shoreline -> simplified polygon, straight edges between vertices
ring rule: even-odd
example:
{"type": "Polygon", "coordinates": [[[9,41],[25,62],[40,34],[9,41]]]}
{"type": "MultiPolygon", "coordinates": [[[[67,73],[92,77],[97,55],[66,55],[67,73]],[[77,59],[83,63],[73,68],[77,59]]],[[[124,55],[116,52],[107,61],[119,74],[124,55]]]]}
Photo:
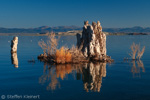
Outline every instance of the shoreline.
{"type": "MultiPolygon", "coordinates": [[[[49,33],[44,33],[46,34],[41,33],[43,34],[39,33],[0,33],[0,36],[48,36],[49,33]]],[[[133,33],[135,32],[131,33],[120,33],[118,32],[114,33],[106,32],[102,32],[108,36],[110,35],[114,35],[118,36],[123,35],[150,35],[149,33],[133,33]]],[[[57,37],[58,36],[75,36],[77,33],[82,34],[82,31],[69,31],[67,32],[57,32],[55,33],[57,37]]]]}

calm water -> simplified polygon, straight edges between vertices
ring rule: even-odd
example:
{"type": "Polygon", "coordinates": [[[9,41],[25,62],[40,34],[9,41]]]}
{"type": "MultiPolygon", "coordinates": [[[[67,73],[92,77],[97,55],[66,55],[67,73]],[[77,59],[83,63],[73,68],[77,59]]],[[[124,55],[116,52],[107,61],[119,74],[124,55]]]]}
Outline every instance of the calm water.
{"type": "MultiPolygon", "coordinates": [[[[35,100],[40,99],[38,98],[25,98],[20,96],[28,95],[39,96],[40,98],[41,100],[102,100],[150,100],[150,52],[150,36],[107,36],[107,54],[113,58],[115,62],[111,64],[99,63],[91,63],[79,65],[70,65],[52,66],[48,64],[41,62],[37,60],[37,55],[41,54],[42,52],[41,48],[38,45],[38,41],[47,39],[47,37],[20,36],[19,39],[18,50],[17,55],[13,55],[15,56],[16,63],[12,64],[11,56],[10,51],[10,41],[14,37],[10,36],[0,36],[0,47],[1,45],[0,54],[0,96],[6,96],[5,100],[6,99],[13,100],[18,100],[19,97],[26,100],[35,100]],[[141,47],[145,45],[146,49],[141,61],[135,62],[124,62],[123,58],[128,56],[130,46],[133,42],[140,43],[141,47]],[[29,62],[27,61],[35,58],[35,63],[29,62]],[[14,65],[18,62],[18,65],[14,65]]],[[[63,45],[70,47],[74,44],[76,44],[76,37],[72,36],[66,36],[60,38],[59,48],[62,44],[63,45]]]]}

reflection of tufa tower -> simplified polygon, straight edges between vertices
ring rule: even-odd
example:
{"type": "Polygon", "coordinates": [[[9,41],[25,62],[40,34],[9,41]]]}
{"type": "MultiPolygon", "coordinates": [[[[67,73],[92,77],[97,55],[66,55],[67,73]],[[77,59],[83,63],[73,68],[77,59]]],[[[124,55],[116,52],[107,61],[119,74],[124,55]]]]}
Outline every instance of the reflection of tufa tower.
{"type": "Polygon", "coordinates": [[[11,56],[12,64],[14,64],[14,67],[17,68],[18,68],[18,60],[17,53],[12,53],[11,56]]]}
{"type": "Polygon", "coordinates": [[[84,89],[88,92],[90,90],[96,92],[100,92],[100,90],[102,82],[102,77],[106,77],[106,63],[97,63],[95,64],[91,62],[91,63],[86,64],[83,68],[82,71],[83,72],[82,75],[83,73],[82,78],[84,86],[84,89]]]}
{"type": "Polygon", "coordinates": [[[59,87],[59,89],[61,85],[59,81],[59,77],[62,80],[68,79],[67,76],[68,74],[72,74],[74,76],[76,75],[77,80],[80,80],[82,75],[82,79],[84,87],[84,88],[87,92],[91,90],[92,91],[96,92],[100,92],[100,90],[102,82],[102,77],[106,77],[106,63],[101,63],[99,62],[95,63],[89,62],[91,63],[77,64],[60,64],[59,66],[59,64],[55,66],[48,65],[48,63],[44,63],[44,74],[39,78],[39,82],[40,84],[44,84],[44,83],[48,82],[49,85],[47,86],[47,90],[51,89],[52,90],[58,89],[56,88],[59,87]],[[46,68],[47,67],[49,68],[46,68]]]}

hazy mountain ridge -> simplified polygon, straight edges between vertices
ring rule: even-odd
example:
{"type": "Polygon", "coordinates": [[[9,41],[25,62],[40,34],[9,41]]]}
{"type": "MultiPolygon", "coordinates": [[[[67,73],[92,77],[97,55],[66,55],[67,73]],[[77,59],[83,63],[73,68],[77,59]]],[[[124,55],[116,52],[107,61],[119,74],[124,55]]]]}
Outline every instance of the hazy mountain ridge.
{"type": "MultiPolygon", "coordinates": [[[[42,27],[32,28],[1,28],[0,26],[0,33],[42,33],[53,32],[51,31],[56,32],[65,32],[75,30],[82,30],[82,27],[74,26],[60,26],[54,27],[44,26],[40,26],[42,27]]],[[[126,28],[103,28],[103,31],[106,32],[115,33],[119,32],[128,33],[132,32],[141,33],[150,33],[150,27],[145,28],[138,26],[134,26],[136,27],[126,28]]]]}
{"type": "Polygon", "coordinates": [[[26,28],[28,29],[22,28],[0,28],[0,33],[42,33],[53,32],[51,31],[56,32],[65,32],[73,30],[80,30],[83,28],[76,26],[60,26],[54,27],[44,26],[40,26],[42,27],[34,28],[26,28]]]}
{"type": "Polygon", "coordinates": [[[150,33],[150,27],[145,28],[138,26],[134,26],[136,27],[126,28],[103,28],[103,31],[114,33],[119,32],[130,33],[131,32],[144,33],[150,33]]]}

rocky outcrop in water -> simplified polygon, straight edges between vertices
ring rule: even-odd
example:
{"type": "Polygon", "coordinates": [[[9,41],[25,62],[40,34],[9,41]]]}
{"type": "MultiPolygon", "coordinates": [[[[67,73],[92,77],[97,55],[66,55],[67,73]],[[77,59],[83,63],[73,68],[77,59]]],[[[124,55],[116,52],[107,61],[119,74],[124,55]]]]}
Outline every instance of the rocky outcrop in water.
{"type": "Polygon", "coordinates": [[[99,60],[106,60],[106,36],[102,31],[102,27],[99,21],[96,23],[94,22],[93,21],[91,26],[88,22],[89,21],[85,21],[84,24],[82,33],[82,37],[80,34],[77,34],[77,45],[79,49],[80,47],[82,51],[84,56],[86,57],[93,58],[99,60]]]}
{"type": "Polygon", "coordinates": [[[12,41],[11,42],[11,53],[16,53],[17,51],[18,39],[18,37],[14,37],[12,41]]]}
{"type": "Polygon", "coordinates": [[[13,65],[14,63],[14,67],[17,68],[18,68],[18,63],[17,50],[18,41],[18,37],[14,37],[12,41],[11,42],[11,60],[13,65]]]}
{"type": "MultiPolygon", "coordinates": [[[[62,47],[60,50],[55,50],[53,54],[49,54],[47,53],[48,56],[44,56],[44,54],[39,55],[38,58],[39,60],[43,61],[47,61],[53,63],[61,64],[74,63],[81,63],[94,61],[107,62],[112,62],[114,61],[110,57],[106,55],[106,34],[103,33],[101,25],[99,21],[97,23],[93,22],[91,26],[88,22],[89,21],[85,21],[84,24],[83,30],[82,32],[82,36],[79,34],[77,34],[77,45],[76,47],[72,46],[70,49],[62,47]],[[61,58],[63,57],[64,59],[61,58]],[[60,52],[61,51],[63,52],[60,52]]],[[[49,52],[50,49],[48,48],[53,48],[51,44],[49,47],[49,41],[56,40],[58,39],[52,38],[56,35],[54,33],[54,36],[50,38],[49,39],[47,43],[46,43],[43,41],[39,42],[40,47],[42,48],[44,52],[47,51],[49,52]],[[46,49],[45,47],[46,44],[46,49]]],[[[57,44],[56,41],[55,43],[57,44]]]]}

